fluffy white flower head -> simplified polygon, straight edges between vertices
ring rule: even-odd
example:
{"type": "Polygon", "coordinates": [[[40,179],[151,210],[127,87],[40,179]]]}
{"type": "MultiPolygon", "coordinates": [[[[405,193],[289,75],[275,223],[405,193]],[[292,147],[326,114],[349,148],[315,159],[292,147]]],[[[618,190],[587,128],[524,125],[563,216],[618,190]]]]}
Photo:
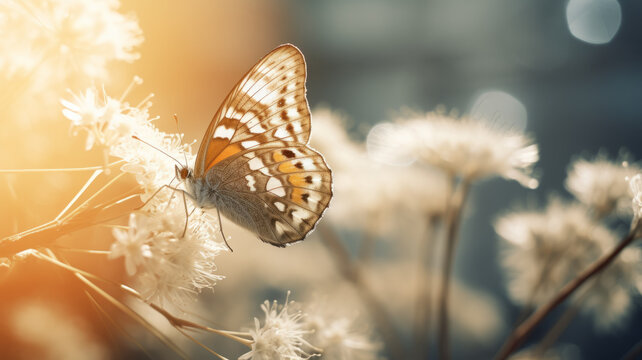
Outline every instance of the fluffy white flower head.
{"type": "Polygon", "coordinates": [[[500,218],[495,225],[496,233],[507,242],[503,252],[502,263],[508,274],[507,282],[510,296],[518,303],[525,304],[531,302],[536,305],[544,303],[565,284],[605,252],[616,240],[616,236],[607,228],[596,222],[587,209],[579,204],[566,204],[554,199],[543,212],[536,211],[514,212],[500,218]]]}
{"type": "Polygon", "coordinates": [[[384,129],[379,127],[375,136],[369,136],[369,149],[374,158],[387,162],[391,159],[403,163],[410,163],[415,160],[437,167],[450,174],[461,176],[469,180],[473,180],[493,176],[499,176],[517,181],[528,188],[537,188],[538,182],[532,175],[533,167],[539,158],[537,145],[533,144],[532,140],[519,131],[498,128],[491,123],[470,118],[455,118],[439,113],[430,113],[425,116],[401,121],[389,125],[384,129]]]}
{"type": "Polygon", "coordinates": [[[611,162],[604,156],[599,155],[596,159],[592,160],[578,159],[570,166],[565,184],[567,189],[581,202],[595,211],[598,216],[604,216],[614,212],[622,214],[631,214],[631,208],[630,204],[631,196],[627,179],[639,172],[639,168],[622,161],[611,162]]]}
{"type": "MultiPolygon", "coordinates": [[[[144,190],[143,200],[147,200],[159,188],[170,183],[175,175],[176,158],[193,164],[193,157],[190,144],[183,144],[182,134],[168,134],[158,130],[152,122],[158,118],[150,118],[149,112],[151,95],[134,108],[122,100],[118,100],[103,93],[99,96],[95,89],[89,88],[79,95],[72,94],[73,100],[60,100],[64,107],[62,111],[64,116],[70,120],[73,131],[84,130],[87,134],[86,148],[90,149],[96,144],[103,150],[106,164],[110,157],[126,160],[121,170],[134,174],[138,182],[144,190]],[[133,136],[145,141],[148,145],[132,137],[133,136]]],[[[153,200],[158,204],[167,202],[169,197],[166,193],[153,200]]],[[[142,79],[135,77],[130,88],[134,85],[142,83],[142,79]]],[[[127,92],[119,98],[125,99],[127,92]]]]}
{"type": "Polygon", "coordinates": [[[251,335],[253,339],[252,350],[239,357],[240,360],[289,360],[308,359],[312,356],[306,352],[306,348],[311,348],[311,346],[304,338],[309,335],[310,331],[305,329],[303,321],[304,315],[301,310],[295,310],[296,303],[286,301],[284,305],[278,305],[276,301],[272,303],[266,300],[261,306],[261,308],[265,314],[265,319],[262,326],[259,319],[255,318],[255,328],[250,330],[251,335]]]}
{"type": "Polygon", "coordinates": [[[635,220],[634,219],[634,224],[638,222],[642,219],[642,174],[637,174],[632,177],[629,180],[630,191],[632,196],[632,208],[635,220]]]}
{"type": "Polygon", "coordinates": [[[415,229],[416,227],[404,225],[417,223],[441,214],[445,211],[448,192],[446,178],[435,172],[424,171],[410,167],[400,167],[392,168],[387,165],[378,164],[369,159],[364,144],[357,143],[350,138],[339,115],[327,109],[314,109],[315,127],[311,140],[311,145],[322,153],[333,170],[334,194],[328,219],[339,226],[355,230],[360,230],[378,235],[399,235],[401,230],[415,229]]]}
{"type": "Polygon", "coordinates": [[[628,315],[634,307],[634,301],[642,291],[642,254],[639,248],[629,247],[622,252],[613,262],[596,277],[586,284],[586,298],[581,304],[582,312],[591,316],[594,322],[594,326],[597,331],[606,332],[621,328],[626,322],[628,315]]]}
{"type": "Polygon", "coordinates": [[[107,75],[106,64],[111,60],[134,61],[140,56],[133,51],[143,40],[141,31],[135,18],[121,14],[117,11],[120,5],[118,0],[96,0],[92,1],[76,0],[7,0],[0,3],[0,32],[4,35],[0,47],[3,55],[0,59],[0,69],[11,76],[17,73],[26,75],[35,74],[33,78],[40,82],[40,87],[45,87],[47,83],[65,82],[69,76],[103,80],[107,75]],[[73,73],[66,70],[73,68],[73,73]]]}
{"type": "Polygon", "coordinates": [[[134,275],[138,283],[136,287],[147,300],[162,303],[168,302],[180,308],[194,295],[204,288],[211,288],[222,276],[215,274],[216,266],[213,259],[227,248],[214,240],[218,230],[214,225],[215,221],[209,214],[202,212],[194,212],[189,218],[188,226],[185,231],[185,214],[182,201],[175,199],[162,212],[131,214],[128,230],[114,229],[114,235],[116,239],[111,248],[110,258],[124,257],[126,269],[129,275],[134,275]]]}
{"type": "Polygon", "coordinates": [[[334,360],[374,360],[378,359],[378,352],[381,346],[372,339],[372,335],[368,329],[358,324],[354,315],[348,316],[340,312],[341,306],[331,306],[325,301],[316,301],[305,307],[307,315],[305,319],[306,327],[311,330],[309,337],[311,344],[322,349],[321,359],[334,360]]]}

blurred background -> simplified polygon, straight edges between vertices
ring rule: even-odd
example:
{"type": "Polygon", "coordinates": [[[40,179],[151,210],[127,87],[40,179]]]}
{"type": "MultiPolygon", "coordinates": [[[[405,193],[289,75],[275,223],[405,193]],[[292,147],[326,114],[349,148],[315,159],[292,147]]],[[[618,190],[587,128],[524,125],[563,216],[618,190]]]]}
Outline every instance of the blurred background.
{"type": "MultiPolygon", "coordinates": [[[[378,122],[391,121],[407,111],[429,112],[440,106],[468,114],[482,102],[509,115],[534,138],[540,149],[540,187],[533,191],[500,179],[476,183],[466,210],[455,265],[456,288],[451,309],[472,323],[455,326],[454,357],[462,359],[490,359],[504,340],[520,309],[508,299],[499,262],[500,248],[492,224],[498,216],[514,208],[544,204],[551,193],[569,197],[563,185],[569,163],[578,155],[593,156],[601,150],[615,157],[625,148],[635,161],[642,156],[639,104],[642,94],[642,3],[635,1],[596,0],[540,1],[475,0],[425,1],[414,0],[240,1],[226,3],[201,0],[186,2],[121,0],[120,13],[135,14],[145,41],[137,48],[141,58],[133,63],[111,63],[105,82],[106,91],[117,97],[136,74],[145,80],[127,96],[133,104],[153,92],[152,114],[160,117],[156,124],[162,131],[175,132],[171,114],[177,114],[186,139],[198,141],[225,95],[256,60],[281,43],[293,43],[305,53],[308,69],[308,97],[311,108],[329,107],[343,119],[346,130],[356,143],[363,142],[369,129],[378,122]]],[[[199,309],[220,326],[232,329],[251,325],[252,317],[259,315],[258,304],[265,299],[284,299],[286,289],[292,289],[295,301],[340,291],[339,275],[328,253],[315,237],[285,250],[270,248],[240,230],[232,232],[234,252],[217,258],[219,273],[227,277],[199,301],[199,309]]],[[[0,168],[66,167],[96,165],[100,156],[81,152],[84,139],[71,137],[57,101],[44,101],[24,107],[45,107],[52,114],[46,123],[25,120],[23,109],[14,110],[2,119],[0,168]]],[[[51,219],[85,179],[65,174],[41,175],[3,175],[1,187],[2,234],[8,235],[51,219]]],[[[578,316],[559,341],[571,347],[569,358],[618,359],[641,337],[642,311],[636,306],[625,326],[608,334],[594,332],[590,320],[578,316]]],[[[5,305],[30,300],[59,301],[83,327],[93,328],[93,342],[108,343],[110,331],[93,323],[96,316],[89,304],[75,305],[58,293],[56,285],[45,291],[42,277],[47,265],[30,264],[29,278],[12,278],[0,289],[5,305]]],[[[372,284],[402,328],[412,314],[404,313],[404,304],[393,304],[406,284],[398,284],[411,264],[390,262],[378,269],[372,284]]],[[[396,257],[396,238],[378,248],[376,258],[396,257]]],[[[135,349],[124,349],[123,354],[133,358],[141,355],[135,349]]],[[[71,280],[59,275],[47,275],[66,283],[71,280]]],[[[344,232],[345,238],[352,242],[356,234],[344,232]]],[[[6,323],[0,330],[9,333],[6,323]]]]}

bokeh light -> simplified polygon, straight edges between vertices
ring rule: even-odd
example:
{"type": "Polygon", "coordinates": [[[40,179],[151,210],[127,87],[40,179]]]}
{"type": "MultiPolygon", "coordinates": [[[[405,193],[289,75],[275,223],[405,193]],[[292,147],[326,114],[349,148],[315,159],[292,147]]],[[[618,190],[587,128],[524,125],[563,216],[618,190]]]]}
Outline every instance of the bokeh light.
{"type": "Polygon", "coordinates": [[[491,90],[483,93],[476,98],[470,111],[471,116],[480,120],[485,121],[500,129],[519,131],[523,131],[527,125],[527,112],[525,106],[515,97],[503,91],[491,90]]]}
{"type": "Polygon", "coordinates": [[[617,0],[570,0],[566,9],[566,17],[569,29],[572,35],[585,42],[593,44],[604,44],[609,42],[613,39],[621,25],[622,17],[620,5],[617,0]]]}

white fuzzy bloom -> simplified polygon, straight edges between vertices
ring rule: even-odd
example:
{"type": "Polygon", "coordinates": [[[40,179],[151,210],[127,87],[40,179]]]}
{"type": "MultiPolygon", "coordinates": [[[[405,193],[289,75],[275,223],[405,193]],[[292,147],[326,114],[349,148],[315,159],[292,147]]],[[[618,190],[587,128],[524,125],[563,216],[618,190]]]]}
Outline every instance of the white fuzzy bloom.
{"type": "Polygon", "coordinates": [[[642,219],[642,174],[636,174],[629,179],[629,184],[630,190],[632,197],[632,208],[635,220],[634,223],[642,219]]]}
{"type": "MultiPolygon", "coordinates": [[[[642,292],[642,254],[640,248],[628,247],[611,264],[598,275],[587,283],[577,296],[581,297],[582,291],[587,291],[586,297],[580,304],[582,312],[592,316],[596,330],[606,332],[620,328],[626,323],[627,315],[633,310],[635,297],[639,296],[642,292]]],[[[617,244],[613,243],[612,248],[617,244]]]]}
{"type": "Polygon", "coordinates": [[[473,180],[493,176],[499,176],[517,181],[528,188],[537,188],[538,182],[532,175],[533,167],[539,158],[537,145],[533,144],[531,139],[518,131],[499,128],[488,122],[470,118],[458,119],[438,113],[430,113],[425,116],[373,128],[374,133],[369,136],[368,145],[371,156],[379,161],[387,163],[409,164],[416,160],[441,169],[449,174],[461,176],[469,180],[473,180]]]}
{"type": "Polygon", "coordinates": [[[143,40],[141,31],[135,18],[118,12],[120,5],[119,0],[96,0],[92,1],[78,0],[7,0],[0,3],[0,32],[2,36],[0,43],[0,69],[9,77],[16,75],[30,78],[37,82],[36,87],[44,88],[51,84],[67,82],[69,77],[96,79],[105,79],[107,74],[106,67],[108,62],[115,60],[132,62],[140,56],[133,51],[143,40]]]}
{"type": "Polygon", "coordinates": [[[253,341],[252,346],[252,350],[242,355],[238,360],[288,360],[309,359],[311,356],[308,352],[312,347],[305,338],[311,333],[305,328],[303,311],[296,309],[298,306],[294,301],[290,302],[286,301],[284,305],[278,305],[276,301],[272,303],[266,300],[261,306],[261,308],[265,314],[265,319],[262,326],[258,318],[255,318],[255,328],[250,330],[253,341]]]}
{"type": "Polygon", "coordinates": [[[355,316],[346,316],[340,313],[340,308],[332,306],[324,302],[316,302],[305,307],[307,315],[305,319],[306,327],[311,330],[309,337],[309,342],[315,346],[323,350],[320,359],[333,360],[375,360],[379,358],[378,355],[381,345],[373,340],[369,329],[365,329],[357,324],[355,316]]]}
{"type": "Polygon", "coordinates": [[[361,230],[380,235],[385,234],[399,234],[399,230],[418,228],[411,226],[403,226],[410,224],[415,225],[433,216],[438,216],[445,211],[448,192],[446,179],[440,174],[408,167],[392,167],[375,163],[368,158],[364,145],[356,143],[350,139],[338,115],[326,109],[314,109],[315,127],[311,141],[312,146],[323,154],[333,171],[333,185],[334,195],[327,215],[329,220],[340,226],[356,230],[361,230]]]}
{"type": "Polygon", "coordinates": [[[150,214],[143,213],[131,215],[128,230],[114,229],[114,235],[116,239],[111,248],[110,258],[124,257],[127,273],[135,276],[138,284],[137,288],[148,301],[163,303],[168,302],[180,308],[194,295],[204,288],[212,287],[222,276],[215,274],[216,266],[213,259],[226,247],[214,240],[218,229],[213,225],[217,222],[207,213],[195,211],[189,218],[188,226],[184,236],[185,213],[182,201],[175,199],[166,205],[167,209],[150,214]]]}
{"type": "Polygon", "coordinates": [[[595,211],[598,216],[604,216],[614,212],[621,214],[631,214],[629,184],[626,180],[640,171],[639,167],[627,163],[622,160],[611,162],[604,156],[599,155],[595,160],[578,159],[570,166],[565,184],[567,189],[581,202],[595,211]]]}
{"type": "Polygon", "coordinates": [[[616,236],[607,228],[595,221],[586,208],[578,204],[564,204],[559,201],[552,201],[544,212],[533,211],[517,212],[503,216],[496,222],[495,228],[500,237],[507,241],[502,257],[502,264],[507,272],[507,282],[509,293],[513,300],[522,304],[540,305],[556,294],[563,285],[576,276],[606,251],[616,240],[616,236]]]}
{"type": "MultiPolygon", "coordinates": [[[[182,136],[177,134],[169,134],[159,131],[153,124],[154,118],[150,118],[148,110],[152,103],[144,100],[138,107],[133,107],[126,103],[103,94],[99,96],[95,89],[89,88],[84,93],[77,95],[73,94],[73,100],[61,100],[64,107],[63,115],[70,120],[74,131],[83,130],[87,133],[86,149],[90,149],[97,143],[103,150],[106,155],[127,161],[120,169],[135,175],[138,182],[145,190],[144,201],[159,188],[170,183],[174,177],[176,162],[168,154],[174,158],[182,160],[187,159],[188,163],[193,163],[194,157],[191,153],[191,146],[182,143],[182,136]],[[166,153],[166,154],[132,137],[134,135],[166,153]]],[[[169,197],[166,193],[155,199],[155,203],[166,203],[169,197]]],[[[140,84],[143,80],[135,78],[134,83],[140,84]]]]}

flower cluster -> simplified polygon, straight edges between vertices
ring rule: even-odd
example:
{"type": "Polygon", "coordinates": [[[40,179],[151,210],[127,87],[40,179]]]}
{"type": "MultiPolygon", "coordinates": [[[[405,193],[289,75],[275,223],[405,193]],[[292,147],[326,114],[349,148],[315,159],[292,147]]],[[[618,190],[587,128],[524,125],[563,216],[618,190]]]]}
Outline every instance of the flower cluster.
{"type": "Polygon", "coordinates": [[[284,305],[280,305],[275,301],[271,303],[267,300],[260,306],[265,314],[265,319],[262,325],[258,318],[255,318],[255,328],[250,330],[253,341],[252,346],[252,350],[239,357],[240,360],[268,360],[272,359],[281,360],[287,360],[306,359],[311,357],[310,353],[312,346],[305,338],[310,334],[310,330],[306,329],[303,322],[304,314],[300,309],[295,309],[299,306],[294,302],[290,302],[286,301],[284,305]]]}
{"type": "Polygon", "coordinates": [[[3,40],[0,44],[0,50],[3,55],[0,59],[0,69],[9,77],[16,75],[28,77],[37,82],[36,87],[45,88],[48,84],[66,82],[70,76],[93,79],[105,79],[107,74],[106,66],[109,61],[116,60],[132,62],[140,56],[133,51],[143,40],[141,31],[135,18],[116,12],[120,5],[118,0],[100,0],[94,1],[72,0],[30,0],[26,1],[8,0],[0,3],[0,31],[3,35],[3,40]],[[75,71],[66,71],[71,68],[75,71]]]}
{"type": "Polygon", "coordinates": [[[631,224],[637,225],[642,217],[642,174],[637,174],[632,177],[629,180],[630,191],[632,196],[632,208],[634,216],[634,220],[631,224]]]}
{"type": "Polygon", "coordinates": [[[266,316],[263,324],[255,317],[255,328],[250,330],[252,341],[252,350],[243,355],[238,359],[245,360],[283,359],[288,360],[307,359],[314,356],[329,360],[375,360],[380,347],[378,343],[373,342],[369,333],[356,328],[354,318],[345,317],[330,309],[326,303],[316,302],[302,310],[300,304],[286,300],[285,305],[280,305],[275,301],[271,303],[266,301],[260,306],[266,316]]]}
{"type": "Polygon", "coordinates": [[[595,212],[598,217],[602,217],[614,212],[621,214],[631,214],[631,199],[627,179],[641,170],[635,165],[631,165],[626,161],[622,159],[614,162],[610,161],[603,155],[599,155],[594,160],[578,159],[570,166],[566,182],[566,187],[577,199],[595,212]]]}
{"type": "Polygon", "coordinates": [[[368,148],[373,157],[383,162],[403,164],[407,164],[417,161],[436,167],[453,176],[460,176],[469,181],[492,176],[499,176],[517,181],[528,188],[537,188],[538,182],[532,175],[534,165],[539,159],[538,148],[529,137],[518,131],[499,128],[488,122],[466,117],[456,118],[440,113],[429,113],[425,116],[420,116],[393,123],[379,125],[372,130],[368,138],[368,148]]]}
{"type": "MultiPolygon", "coordinates": [[[[503,265],[508,273],[508,289],[513,300],[519,303],[529,305],[540,305],[548,301],[569,281],[595,261],[616,246],[618,236],[595,219],[587,208],[581,204],[566,204],[554,199],[543,212],[531,211],[511,213],[500,218],[495,225],[497,233],[506,241],[503,259],[503,265]]],[[[639,295],[642,281],[642,269],[639,265],[641,258],[638,249],[626,249],[615,261],[598,276],[590,281],[583,291],[578,292],[578,305],[583,312],[593,315],[597,330],[607,330],[621,323],[630,309],[634,296],[639,295]]]]}
{"type": "Polygon", "coordinates": [[[610,230],[596,222],[590,215],[586,208],[577,204],[566,204],[554,199],[543,212],[536,211],[514,212],[501,217],[495,224],[495,228],[500,237],[507,241],[502,263],[508,272],[508,286],[511,297],[516,301],[523,304],[538,305],[547,301],[568,281],[585,268],[604,252],[608,246],[616,241],[616,237],[610,230]]]}
{"type": "Polygon", "coordinates": [[[340,117],[328,109],[314,109],[315,128],[311,141],[312,146],[320,151],[332,167],[334,184],[334,195],[328,217],[334,223],[344,227],[381,235],[399,234],[400,230],[414,228],[405,224],[418,224],[433,216],[439,216],[445,211],[448,191],[446,179],[438,174],[406,167],[391,169],[389,167],[370,160],[364,146],[350,139],[340,117]]]}
{"type": "Polygon", "coordinates": [[[214,274],[216,267],[213,260],[226,247],[212,240],[219,229],[213,225],[217,222],[205,213],[186,219],[182,203],[173,200],[165,211],[152,214],[141,213],[131,215],[128,230],[114,229],[114,235],[116,239],[111,248],[110,258],[124,257],[127,272],[131,276],[136,275],[139,285],[139,291],[149,301],[162,303],[168,301],[173,305],[183,306],[191,296],[204,288],[211,288],[222,276],[214,274]],[[188,221],[186,230],[184,221],[188,221]]]}
{"type": "MultiPolygon", "coordinates": [[[[72,101],[63,100],[63,114],[70,120],[75,131],[82,130],[87,133],[87,150],[98,144],[102,149],[107,161],[109,157],[125,160],[120,170],[133,174],[143,190],[141,195],[146,204],[143,212],[131,215],[128,230],[113,230],[116,240],[111,249],[110,258],[124,257],[127,274],[136,276],[142,294],[148,301],[168,302],[181,307],[190,296],[206,287],[211,287],[221,277],[215,274],[214,258],[224,247],[215,240],[218,229],[216,219],[200,209],[195,209],[189,201],[183,201],[183,195],[170,189],[158,192],[165,185],[171,184],[175,175],[176,158],[194,161],[190,146],[182,144],[182,135],[167,134],[158,130],[149,115],[150,102],[146,100],[134,107],[125,102],[110,97],[105,94],[99,97],[95,89],[91,88],[79,95],[74,95],[72,101]]],[[[134,82],[141,83],[137,77],[134,82]]]]}

